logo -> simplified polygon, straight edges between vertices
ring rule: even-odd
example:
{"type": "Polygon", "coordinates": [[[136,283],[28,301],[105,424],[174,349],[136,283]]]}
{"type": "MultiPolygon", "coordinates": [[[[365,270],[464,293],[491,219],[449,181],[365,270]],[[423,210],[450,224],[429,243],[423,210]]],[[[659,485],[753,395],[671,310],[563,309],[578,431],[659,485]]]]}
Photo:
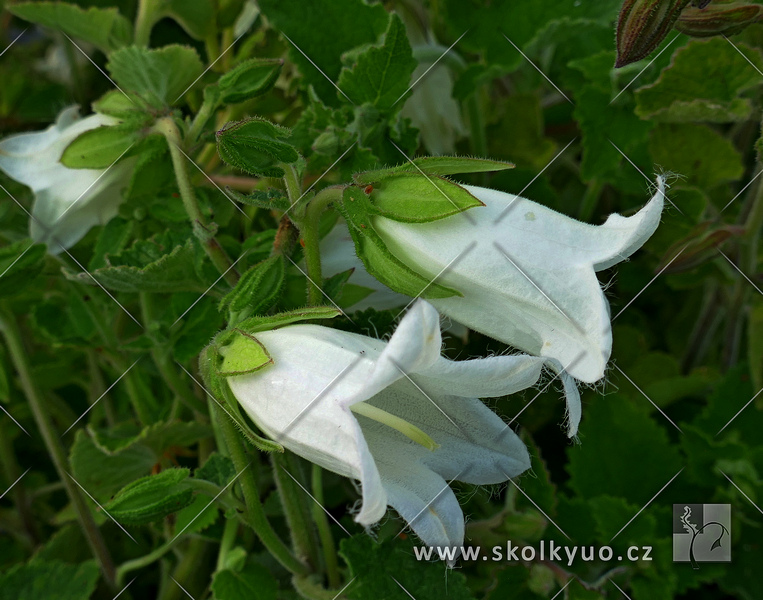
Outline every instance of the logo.
{"type": "Polygon", "coordinates": [[[705,562],[712,563],[731,562],[731,538],[730,534],[731,520],[731,508],[729,504],[673,504],[673,562],[690,562],[693,569],[699,569],[699,563],[705,562]]]}

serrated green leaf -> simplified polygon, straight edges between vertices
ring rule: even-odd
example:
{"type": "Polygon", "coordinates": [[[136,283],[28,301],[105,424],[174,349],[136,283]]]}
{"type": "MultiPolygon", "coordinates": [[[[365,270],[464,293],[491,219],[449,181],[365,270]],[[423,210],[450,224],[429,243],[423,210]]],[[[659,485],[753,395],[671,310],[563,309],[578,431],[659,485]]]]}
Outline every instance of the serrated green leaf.
{"type": "Polygon", "coordinates": [[[104,506],[105,510],[115,519],[122,523],[130,525],[144,525],[163,518],[168,515],[174,513],[191,504],[193,500],[193,492],[191,487],[183,482],[191,472],[187,469],[176,468],[164,470],[156,475],[151,475],[132,482],[120,490],[111,501],[104,506]]]}
{"type": "Polygon", "coordinates": [[[189,422],[166,423],[161,421],[142,428],[134,424],[124,423],[108,429],[98,429],[87,427],[94,442],[100,450],[109,455],[115,455],[130,447],[139,444],[150,449],[159,458],[167,449],[174,447],[187,447],[211,435],[211,428],[203,423],[189,422]]]}
{"type": "Polygon", "coordinates": [[[242,275],[235,288],[220,301],[219,310],[227,309],[232,312],[238,312],[246,310],[247,314],[258,314],[269,308],[277,301],[283,286],[285,275],[285,260],[282,254],[277,254],[253,266],[242,275]]]}
{"type": "Polygon", "coordinates": [[[272,364],[273,360],[266,349],[257,338],[242,331],[234,330],[226,336],[224,345],[218,346],[218,351],[223,358],[218,370],[218,374],[224,377],[241,375],[256,372],[272,364]]]}
{"type": "Polygon", "coordinates": [[[177,536],[181,532],[189,534],[203,531],[214,524],[219,514],[219,510],[213,499],[202,494],[198,494],[193,497],[192,503],[178,511],[175,518],[175,531],[177,536]]]}
{"type": "Polygon", "coordinates": [[[203,72],[203,66],[197,52],[190,47],[177,45],[168,45],[161,48],[150,50],[146,48],[134,46],[126,47],[111,54],[107,67],[112,77],[124,91],[133,93],[149,105],[159,108],[176,103],[180,96],[197,78],[203,72]]]}
{"type": "Polygon", "coordinates": [[[108,222],[101,230],[93,250],[93,254],[88,265],[88,270],[92,271],[107,266],[107,257],[111,255],[117,255],[125,249],[127,243],[132,236],[134,222],[123,219],[119,217],[115,217],[108,222]]]}
{"type": "Polygon", "coordinates": [[[129,447],[121,452],[109,455],[100,450],[84,430],[78,430],[69,457],[73,475],[78,482],[97,498],[107,498],[129,482],[149,473],[152,467],[157,463],[158,459],[154,452],[148,447],[138,444],[129,447]]]}
{"type": "Polygon", "coordinates": [[[211,587],[216,600],[239,600],[243,598],[248,598],[254,600],[276,600],[278,588],[276,580],[269,570],[260,564],[248,563],[239,572],[231,569],[225,569],[217,572],[214,576],[211,587]]]}
{"type": "Polygon", "coordinates": [[[259,118],[251,118],[243,121],[227,123],[216,135],[218,153],[225,162],[250,174],[263,176],[282,177],[284,173],[278,163],[294,163],[299,159],[299,155],[291,144],[286,141],[292,135],[290,130],[259,118]]]}
{"type": "Polygon", "coordinates": [[[409,84],[417,63],[413,56],[403,23],[399,16],[392,14],[381,47],[370,47],[357,56],[356,62],[351,69],[344,68],[339,76],[338,87],[355,104],[371,104],[381,111],[399,110],[410,91],[409,84]]]}
{"type": "Polygon", "coordinates": [[[209,286],[201,280],[195,266],[198,249],[194,238],[187,237],[178,245],[172,245],[183,239],[169,234],[146,240],[139,240],[129,249],[108,259],[110,265],[94,271],[90,274],[84,273],[74,274],[64,271],[68,278],[79,283],[94,285],[93,277],[107,289],[125,292],[151,292],[155,293],[189,291],[204,292],[209,286]]]}
{"type": "Polygon", "coordinates": [[[425,223],[445,218],[484,204],[460,185],[438,176],[426,176],[417,174],[403,174],[387,178],[373,185],[369,195],[370,205],[375,213],[395,221],[414,223],[425,223]]]}
{"type": "Polygon", "coordinates": [[[643,410],[634,403],[616,395],[598,398],[586,408],[586,415],[580,431],[583,443],[568,450],[569,461],[570,485],[581,496],[589,498],[602,494],[621,496],[630,503],[642,506],[681,469],[682,461],[676,445],[670,443],[666,431],[643,410]]]}
{"type": "Polygon", "coordinates": [[[743,44],[730,44],[724,39],[717,38],[708,40],[696,40],[677,50],[669,67],[663,70],[657,81],[636,91],[636,114],[643,118],[673,122],[726,122],[746,120],[753,108],[750,100],[740,97],[741,93],[753,87],[763,84],[760,72],[763,67],[763,57],[759,51],[743,44]]]}
{"type": "Polygon", "coordinates": [[[240,103],[264,94],[271,90],[279,76],[283,65],[283,59],[255,59],[242,62],[219,79],[217,84],[219,88],[221,101],[226,104],[240,103]]]}
{"type": "Polygon", "coordinates": [[[217,484],[218,486],[223,487],[235,476],[235,468],[232,460],[228,457],[213,451],[202,466],[195,471],[194,477],[198,479],[203,479],[217,484]]]}
{"type": "Polygon", "coordinates": [[[85,9],[75,5],[62,2],[28,2],[9,5],[8,11],[21,18],[63,32],[75,38],[95,45],[98,49],[107,54],[128,44],[132,38],[132,26],[129,20],[120,14],[117,8],[91,8],[85,9]]]}
{"type": "Polygon", "coordinates": [[[0,575],[0,600],[38,600],[42,598],[46,600],[88,600],[95,589],[100,573],[97,563],[93,560],[89,560],[77,565],[73,565],[58,561],[40,561],[17,565],[0,575]]]}
{"type": "Polygon", "coordinates": [[[704,124],[659,124],[651,134],[650,147],[655,163],[665,169],[681,175],[685,178],[686,183],[706,190],[727,182],[740,179],[744,171],[741,155],[731,142],[716,131],[704,124]]]}
{"type": "Polygon", "coordinates": [[[258,4],[263,13],[277,29],[287,35],[296,47],[289,44],[289,57],[299,68],[305,82],[305,86],[312,85],[320,98],[331,105],[338,105],[336,90],[332,84],[338,79],[342,67],[341,56],[346,52],[361,45],[376,43],[379,37],[386,30],[389,19],[388,14],[381,4],[370,5],[362,0],[316,0],[309,2],[284,2],[280,0],[263,0],[258,4]]]}
{"type": "Polygon", "coordinates": [[[36,244],[30,239],[26,239],[3,246],[0,250],[0,296],[9,297],[19,294],[36,279],[43,269],[46,252],[45,245],[41,244],[36,244]]]}
{"type": "Polygon", "coordinates": [[[84,132],[66,147],[61,157],[62,164],[73,169],[104,169],[109,167],[122,157],[141,139],[142,135],[138,127],[132,124],[110,126],[103,126],[84,132]]]}
{"type": "Polygon", "coordinates": [[[126,120],[134,120],[147,113],[138,105],[134,102],[120,90],[110,90],[91,104],[94,112],[107,115],[126,120]]]}
{"type": "Polygon", "coordinates": [[[418,561],[414,557],[410,542],[403,542],[398,539],[388,540],[380,544],[368,535],[357,535],[352,537],[342,539],[340,543],[340,553],[348,564],[353,584],[348,590],[348,594],[355,600],[376,600],[380,598],[403,599],[412,596],[419,600],[471,600],[473,597],[466,583],[466,577],[457,570],[448,571],[444,562],[430,562],[418,561]],[[407,591],[408,595],[402,590],[400,585],[407,591]]]}

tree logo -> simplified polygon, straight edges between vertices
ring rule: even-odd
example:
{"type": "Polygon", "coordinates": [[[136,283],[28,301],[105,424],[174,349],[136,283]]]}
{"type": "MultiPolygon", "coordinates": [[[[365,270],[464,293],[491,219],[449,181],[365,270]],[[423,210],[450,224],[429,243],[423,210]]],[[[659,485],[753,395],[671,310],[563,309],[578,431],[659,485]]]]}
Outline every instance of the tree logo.
{"type": "Polygon", "coordinates": [[[693,569],[699,569],[699,563],[704,562],[714,563],[731,562],[731,508],[729,504],[673,504],[673,562],[690,562],[693,569]]]}

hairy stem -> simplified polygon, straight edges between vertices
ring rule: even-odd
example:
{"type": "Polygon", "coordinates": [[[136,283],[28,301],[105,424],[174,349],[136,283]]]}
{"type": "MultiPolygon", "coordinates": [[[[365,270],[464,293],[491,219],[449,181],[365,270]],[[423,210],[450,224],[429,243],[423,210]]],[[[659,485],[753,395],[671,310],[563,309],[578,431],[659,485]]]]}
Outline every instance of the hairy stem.
{"type": "Polygon", "coordinates": [[[156,131],[164,135],[167,140],[177,182],[183,203],[195,233],[207,255],[229,285],[235,286],[240,277],[231,260],[212,234],[212,229],[203,215],[188,174],[188,159],[181,149],[181,142],[180,133],[172,117],[166,117],[157,121],[155,127],[156,131]]]}
{"type": "Polygon", "coordinates": [[[0,329],[6,341],[11,360],[19,376],[22,388],[30,405],[36,423],[43,438],[46,448],[52,459],[59,477],[63,483],[78,520],[92,552],[98,562],[105,580],[112,589],[115,584],[115,569],[110,553],[87,505],[81,491],[68,472],[66,454],[60,437],[55,431],[41,393],[31,375],[31,371],[18,327],[13,316],[1,311],[0,316],[0,329]]]}

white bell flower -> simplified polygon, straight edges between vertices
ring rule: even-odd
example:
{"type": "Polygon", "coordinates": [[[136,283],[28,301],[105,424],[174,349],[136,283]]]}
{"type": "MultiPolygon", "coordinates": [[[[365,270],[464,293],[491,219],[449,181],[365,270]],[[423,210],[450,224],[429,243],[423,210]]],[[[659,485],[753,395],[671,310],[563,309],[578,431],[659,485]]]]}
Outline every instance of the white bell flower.
{"type": "MultiPolygon", "coordinates": [[[[461,546],[464,536],[464,516],[448,481],[457,480],[475,484],[500,483],[530,468],[527,449],[510,427],[476,398],[508,395],[536,384],[547,360],[529,356],[502,356],[455,362],[442,357],[438,313],[430,304],[419,300],[407,313],[388,342],[317,325],[299,324],[255,334],[274,362],[257,372],[226,379],[235,398],[262,431],[300,456],[338,474],[361,481],[362,506],[354,519],[367,527],[381,520],[389,504],[405,519],[424,543],[433,546],[461,546]]],[[[580,405],[573,385],[570,403],[580,405]]]]}
{"type": "Polygon", "coordinates": [[[13,135],[0,141],[0,169],[13,179],[30,187],[35,196],[30,225],[30,236],[37,242],[47,243],[50,254],[57,254],[75,244],[95,225],[104,224],[115,215],[122,200],[122,190],[127,184],[132,161],[123,161],[106,169],[69,169],[59,162],[65,148],[83,132],[105,125],[115,124],[117,119],[99,114],[94,114],[82,119],[78,117],[78,106],[65,108],[54,123],[44,131],[13,135]]]}
{"type": "Polygon", "coordinates": [[[462,186],[485,204],[453,216],[426,223],[405,223],[377,215],[372,217],[373,226],[392,254],[412,269],[433,282],[459,291],[464,295],[428,300],[443,314],[468,327],[533,355],[557,359],[563,366],[565,372],[582,381],[592,383],[602,378],[611,353],[612,339],[609,306],[595,274],[624,260],[644,244],[659,224],[664,202],[664,178],[659,178],[655,195],[645,207],[630,217],[613,214],[599,227],[575,220],[525,198],[482,187],[462,186]]]}

